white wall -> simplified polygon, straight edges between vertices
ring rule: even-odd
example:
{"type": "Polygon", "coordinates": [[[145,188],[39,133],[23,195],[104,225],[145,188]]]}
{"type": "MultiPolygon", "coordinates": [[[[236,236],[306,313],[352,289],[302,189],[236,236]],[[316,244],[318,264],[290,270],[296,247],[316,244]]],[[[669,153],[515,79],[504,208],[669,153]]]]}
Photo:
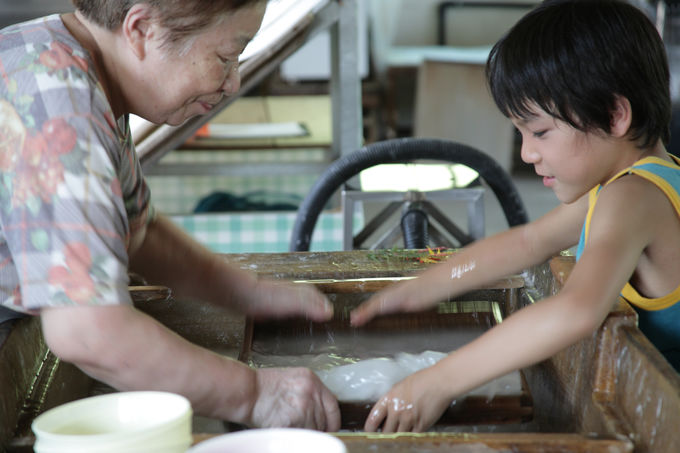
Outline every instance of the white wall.
{"type": "Polygon", "coordinates": [[[53,13],[61,13],[73,11],[74,7],[70,0],[0,0],[0,29],[8,25],[24,21],[33,18],[44,16],[53,13]]]}
{"type": "MultiPolygon", "coordinates": [[[[316,36],[283,62],[280,69],[282,79],[292,81],[317,80],[329,80],[331,71],[330,46],[330,34],[328,30],[324,30],[316,36]]],[[[359,73],[362,78],[366,77],[369,71],[368,22],[366,0],[358,0],[358,51],[359,73]]]]}

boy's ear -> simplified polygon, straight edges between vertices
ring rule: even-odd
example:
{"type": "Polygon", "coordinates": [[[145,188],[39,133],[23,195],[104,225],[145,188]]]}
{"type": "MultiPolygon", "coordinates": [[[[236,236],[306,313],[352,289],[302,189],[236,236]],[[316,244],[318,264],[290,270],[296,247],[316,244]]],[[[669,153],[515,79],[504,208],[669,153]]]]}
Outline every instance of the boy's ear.
{"type": "Polygon", "coordinates": [[[623,96],[616,96],[614,108],[611,113],[611,122],[610,126],[611,130],[611,135],[618,137],[623,137],[628,133],[632,120],[632,109],[629,100],[623,96]]]}
{"type": "Polygon", "coordinates": [[[143,2],[133,5],[128,12],[122,24],[122,34],[135,55],[141,60],[145,58],[147,51],[147,47],[153,39],[156,28],[153,19],[151,7],[147,4],[143,2]]]}

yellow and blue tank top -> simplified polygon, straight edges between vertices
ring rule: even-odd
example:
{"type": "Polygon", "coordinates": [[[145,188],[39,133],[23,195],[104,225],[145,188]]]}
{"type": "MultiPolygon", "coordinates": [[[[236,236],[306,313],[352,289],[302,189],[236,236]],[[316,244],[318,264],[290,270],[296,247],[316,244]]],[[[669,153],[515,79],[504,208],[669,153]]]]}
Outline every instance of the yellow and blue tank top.
{"type": "MultiPolygon", "coordinates": [[[[632,305],[639,315],[639,328],[670,362],[676,370],[680,372],[680,275],[679,284],[674,291],[660,298],[651,299],[641,296],[628,281],[621,292],[621,296],[632,305]]],[[[657,186],[666,196],[672,204],[676,212],[680,217],[680,159],[671,156],[675,163],[668,162],[655,157],[646,157],[636,162],[630,167],[620,172],[607,182],[605,186],[625,174],[634,174],[644,178],[657,186]]],[[[589,192],[589,206],[579,242],[577,248],[577,261],[582,254],[589,232],[590,222],[599,193],[603,185],[598,185],[589,192]]]]}

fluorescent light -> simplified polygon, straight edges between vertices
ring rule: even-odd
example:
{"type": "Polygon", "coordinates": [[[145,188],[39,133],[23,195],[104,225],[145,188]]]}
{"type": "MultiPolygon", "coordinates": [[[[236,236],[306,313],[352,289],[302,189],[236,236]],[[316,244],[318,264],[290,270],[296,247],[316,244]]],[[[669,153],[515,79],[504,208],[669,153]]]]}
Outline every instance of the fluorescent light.
{"type": "Polygon", "coordinates": [[[422,192],[455,188],[466,187],[478,177],[478,173],[466,166],[459,164],[385,164],[372,167],[361,172],[360,177],[362,191],[403,191],[416,190],[422,192]]]}

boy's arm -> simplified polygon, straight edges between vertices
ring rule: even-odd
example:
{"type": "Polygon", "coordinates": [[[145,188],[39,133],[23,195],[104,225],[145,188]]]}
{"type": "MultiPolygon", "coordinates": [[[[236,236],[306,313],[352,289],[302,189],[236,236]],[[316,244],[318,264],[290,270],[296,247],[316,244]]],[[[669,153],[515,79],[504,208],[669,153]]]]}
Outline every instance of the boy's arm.
{"type": "Polygon", "coordinates": [[[641,187],[638,181],[626,181],[620,180],[603,189],[591,221],[589,238],[583,254],[572,271],[568,280],[558,294],[526,307],[512,315],[477,339],[458,349],[432,367],[410,376],[392,389],[381,401],[390,401],[396,398],[405,401],[418,401],[413,410],[399,413],[386,404],[376,404],[366,424],[366,430],[374,430],[385,420],[385,426],[408,430],[425,430],[434,423],[451,400],[495,378],[545,359],[593,332],[604,320],[624,285],[634,271],[642,252],[655,236],[658,226],[648,219],[659,218],[659,213],[668,208],[668,215],[675,215],[670,205],[659,190],[646,183],[641,187]],[[619,190],[610,190],[615,183],[619,190]]]}
{"type": "Polygon", "coordinates": [[[311,286],[285,283],[267,280],[258,280],[254,274],[230,265],[218,255],[205,248],[164,216],[158,214],[147,228],[142,245],[130,253],[130,269],[142,275],[154,284],[162,284],[170,287],[178,298],[186,297],[232,308],[251,315],[283,316],[294,315],[304,315],[316,321],[323,321],[332,317],[332,308],[325,296],[311,286]]]}
{"type": "Polygon", "coordinates": [[[571,205],[560,205],[542,217],[531,223],[513,228],[490,237],[479,240],[451,256],[448,260],[425,271],[416,279],[392,286],[377,294],[352,312],[352,323],[358,326],[364,324],[376,316],[396,312],[411,312],[425,309],[446,298],[456,296],[544,261],[555,254],[576,244],[586,214],[588,201],[586,196],[571,205]]]}
{"type": "Polygon", "coordinates": [[[634,271],[643,250],[652,241],[656,225],[648,219],[658,218],[658,210],[653,209],[654,202],[635,202],[643,195],[638,191],[620,191],[603,190],[591,220],[589,239],[583,253],[560,292],[553,296],[520,310],[476,340],[454,352],[441,363],[441,371],[451,378],[450,395],[458,395],[469,390],[482,383],[511,371],[527,366],[549,357],[593,332],[609,313],[621,290],[634,271]],[[465,373],[461,373],[460,363],[466,363],[465,373]],[[621,213],[626,213],[625,221],[621,217],[621,213]],[[459,381],[454,376],[464,378],[459,381]],[[459,387],[465,381],[470,382],[459,387]]]}

